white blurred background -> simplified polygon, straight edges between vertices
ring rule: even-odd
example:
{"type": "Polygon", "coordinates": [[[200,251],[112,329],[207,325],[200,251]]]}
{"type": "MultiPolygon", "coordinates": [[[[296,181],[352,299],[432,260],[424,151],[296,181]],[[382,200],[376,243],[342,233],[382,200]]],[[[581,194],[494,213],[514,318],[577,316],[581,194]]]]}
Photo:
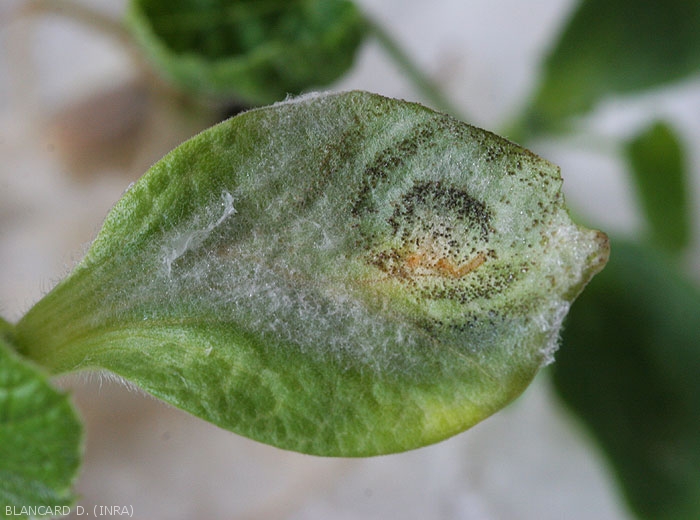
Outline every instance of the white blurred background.
{"type": "MultiPolygon", "coordinates": [[[[64,378],[58,383],[73,394],[87,427],[85,462],[76,485],[81,505],[90,512],[94,505],[132,505],[135,519],[225,518],[232,519],[458,519],[607,520],[628,518],[606,463],[589,439],[551,394],[545,370],[519,400],[484,423],[443,443],[404,454],[365,459],[325,459],[281,451],[226,432],[99,375],[64,378]]],[[[150,165],[177,144],[213,122],[207,114],[149,94],[123,45],[108,36],[65,17],[53,15],[14,19],[20,0],[2,0],[0,7],[0,315],[13,322],[60,279],[82,255],[111,205],[150,165]]],[[[428,3],[415,0],[359,1],[389,31],[471,122],[497,132],[516,114],[535,85],[539,62],[575,3],[570,0],[499,0],[438,0],[428,3]]],[[[567,198],[577,212],[602,229],[635,232],[641,225],[622,166],[613,154],[557,143],[540,143],[538,152],[562,166],[567,198]]],[[[665,94],[607,103],[588,124],[600,135],[624,136],[655,116],[666,115],[697,143],[700,135],[700,85],[690,85],[665,94]]],[[[357,88],[421,102],[419,94],[375,42],[370,41],[362,48],[354,68],[334,89],[357,88]]],[[[89,4],[119,18],[124,1],[92,0],[89,4]]],[[[698,153],[689,146],[694,172],[700,171],[698,153]]],[[[695,201],[700,200],[697,174],[693,181],[695,201]]],[[[700,272],[700,254],[694,254],[695,272],[700,272]]]]}

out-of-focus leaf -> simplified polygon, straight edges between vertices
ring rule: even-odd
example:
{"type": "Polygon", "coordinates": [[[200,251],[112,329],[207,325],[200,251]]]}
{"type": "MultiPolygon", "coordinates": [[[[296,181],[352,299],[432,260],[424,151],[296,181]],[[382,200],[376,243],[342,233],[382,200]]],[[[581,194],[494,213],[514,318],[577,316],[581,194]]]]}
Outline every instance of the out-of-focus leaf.
{"type": "Polygon", "coordinates": [[[672,253],[678,253],[686,247],[690,238],[690,225],[687,202],[685,158],[679,139],[668,125],[658,122],[627,143],[626,154],[633,174],[639,197],[646,215],[653,243],[672,253]]]}
{"type": "Polygon", "coordinates": [[[624,0],[582,0],[573,14],[545,63],[542,80],[524,123],[531,132],[557,130],[566,118],[585,112],[603,97],[613,94],[633,92],[667,83],[700,72],[700,3],[696,0],[654,0],[646,1],[624,0]]]}
{"type": "Polygon", "coordinates": [[[515,144],[418,105],[360,92],[310,96],[245,113],[201,133],[162,159],[116,204],[83,262],[17,324],[17,339],[24,353],[57,372],[100,367],[115,371],[159,397],[223,427],[277,446],[316,454],[354,456],[401,451],[437,441],[462,431],[498,410],[520,394],[557,345],[558,330],[570,303],[607,260],[607,236],[574,225],[565,211],[558,168],[515,144]]]}
{"type": "Polygon", "coordinates": [[[82,426],[67,396],[54,389],[41,372],[18,356],[7,341],[11,327],[0,319],[0,518],[20,518],[58,516],[65,514],[64,506],[68,506],[75,500],[70,489],[79,467],[82,450],[82,426]]]}
{"type": "Polygon", "coordinates": [[[683,520],[700,518],[700,291],[678,273],[672,263],[651,249],[613,241],[610,261],[606,269],[590,285],[573,307],[565,324],[562,347],[554,365],[554,382],[565,402],[582,418],[609,457],[629,502],[641,518],[652,520],[683,520]]]}
{"type": "Polygon", "coordinates": [[[253,105],[266,104],[281,100],[290,94],[298,94],[311,88],[328,84],[338,78],[351,67],[356,51],[366,31],[365,20],[354,4],[348,0],[131,0],[126,22],[136,39],[160,72],[178,87],[195,94],[242,101],[253,105]]]}

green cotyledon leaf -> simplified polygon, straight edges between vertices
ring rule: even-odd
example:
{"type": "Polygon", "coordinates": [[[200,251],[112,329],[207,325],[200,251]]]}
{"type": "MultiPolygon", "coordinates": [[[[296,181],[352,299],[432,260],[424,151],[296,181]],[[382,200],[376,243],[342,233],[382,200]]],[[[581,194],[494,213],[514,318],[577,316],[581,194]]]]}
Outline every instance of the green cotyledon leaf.
{"type": "Polygon", "coordinates": [[[255,105],[268,104],[336,80],[351,67],[357,50],[367,31],[366,22],[357,7],[350,0],[131,0],[125,23],[140,46],[159,72],[177,87],[199,96],[230,99],[255,105]]]}
{"type": "Polygon", "coordinates": [[[0,518],[30,518],[61,516],[66,514],[74,500],[71,490],[71,485],[77,474],[82,454],[82,425],[67,396],[52,387],[43,373],[34,366],[16,354],[10,342],[12,327],[0,318],[0,518]]]}
{"type": "Polygon", "coordinates": [[[359,456],[401,451],[435,442],[464,430],[498,410],[519,395],[556,348],[558,329],[572,300],[608,258],[606,235],[575,226],[564,209],[559,169],[517,145],[419,105],[361,92],[307,96],[245,113],[201,133],[163,158],[117,202],[84,260],[15,326],[21,352],[57,372],[105,368],[121,375],[156,396],[220,426],[273,445],[312,454],[359,456]]]}

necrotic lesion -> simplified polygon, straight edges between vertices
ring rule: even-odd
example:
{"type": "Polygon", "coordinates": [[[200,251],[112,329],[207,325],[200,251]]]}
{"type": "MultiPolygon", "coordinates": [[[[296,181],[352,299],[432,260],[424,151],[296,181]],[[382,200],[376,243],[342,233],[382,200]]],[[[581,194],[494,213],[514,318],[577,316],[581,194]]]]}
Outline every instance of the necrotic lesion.
{"type": "Polygon", "coordinates": [[[417,182],[397,201],[393,212],[386,222],[389,233],[382,242],[387,245],[370,252],[366,261],[391,276],[410,282],[422,277],[456,279],[463,278],[480,267],[494,254],[487,245],[492,230],[490,224],[491,216],[485,204],[475,199],[464,189],[451,186],[439,181],[417,182]]]}

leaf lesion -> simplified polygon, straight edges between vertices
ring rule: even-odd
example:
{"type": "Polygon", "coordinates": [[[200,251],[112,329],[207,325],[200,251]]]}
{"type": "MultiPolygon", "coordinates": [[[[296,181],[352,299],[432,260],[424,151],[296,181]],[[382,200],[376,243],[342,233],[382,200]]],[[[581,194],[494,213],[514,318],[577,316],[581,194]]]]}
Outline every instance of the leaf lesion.
{"type": "Polygon", "coordinates": [[[490,211],[485,204],[472,197],[465,189],[436,181],[416,182],[400,199],[393,203],[394,207],[392,214],[385,222],[388,233],[383,245],[368,251],[367,262],[390,276],[411,284],[419,279],[436,279],[460,281],[478,269],[491,258],[498,256],[489,246],[489,239],[492,232],[490,211]]]}
{"type": "Polygon", "coordinates": [[[369,259],[369,263],[377,267],[389,275],[397,278],[412,279],[419,277],[438,277],[458,280],[465,277],[477,269],[487,261],[488,257],[493,255],[491,251],[486,252],[480,251],[474,256],[468,260],[462,262],[434,250],[427,249],[408,251],[404,249],[379,252],[369,259]]]}

